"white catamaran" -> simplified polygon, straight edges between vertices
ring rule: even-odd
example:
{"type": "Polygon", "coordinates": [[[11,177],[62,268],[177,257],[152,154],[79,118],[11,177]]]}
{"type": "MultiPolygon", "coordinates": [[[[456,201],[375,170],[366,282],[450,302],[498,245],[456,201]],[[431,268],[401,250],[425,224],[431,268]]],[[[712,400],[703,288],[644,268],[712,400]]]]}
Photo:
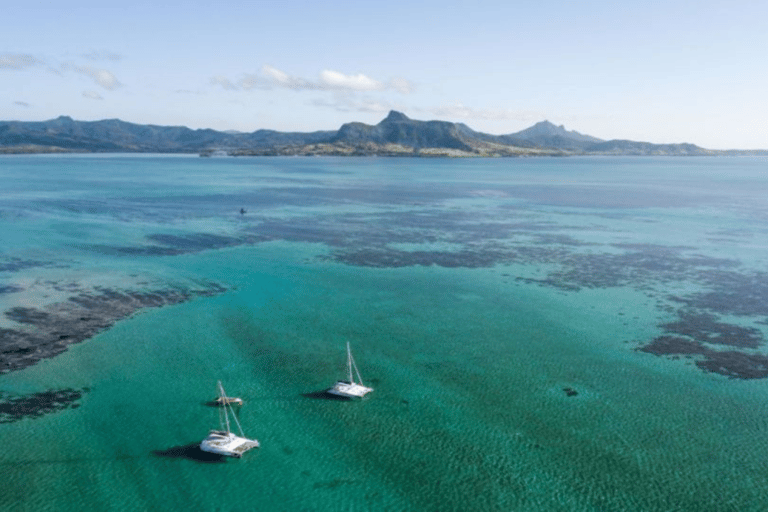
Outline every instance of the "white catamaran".
{"type": "Polygon", "coordinates": [[[372,392],[373,388],[364,386],[360,374],[352,356],[349,342],[347,342],[347,353],[348,381],[337,381],[332,388],[327,391],[328,393],[339,396],[349,398],[362,398],[368,393],[372,392]],[[353,377],[353,369],[358,381],[356,383],[353,377]]]}
{"type": "Polygon", "coordinates": [[[242,454],[249,450],[260,446],[258,440],[246,438],[236,416],[232,410],[231,405],[220,381],[218,381],[218,388],[222,407],[219,408],[221,430],[211,430],[209,435],[200,443],[200,449],[203,451],[216,454],[240,458],[242,454]],[[241,436],[238,436],[231,432],[229,417],[230,411],[241,436]]]}

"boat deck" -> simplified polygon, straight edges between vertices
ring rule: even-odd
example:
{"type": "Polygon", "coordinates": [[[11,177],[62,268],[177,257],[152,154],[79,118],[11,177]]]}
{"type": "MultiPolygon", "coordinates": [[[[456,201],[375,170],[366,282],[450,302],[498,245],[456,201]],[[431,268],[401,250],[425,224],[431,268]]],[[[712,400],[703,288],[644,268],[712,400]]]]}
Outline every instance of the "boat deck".
{"type": "Polygon", "coordinates": [[[259,441],[237,436],[233,434],[219,431],[212,431],[206,439],[201,442],[200,449],[207,452],[228,456],[239,457],[244,453],[254,448],[258,448],[260,445],[259,441]]]}
{"type": "Polygon", "coordinates": [[[215,400],[216,404],[220,405],[224,405],[228,404],[233,405],[241,405],[243,404],[243,400],[241,398],[237,397],[220,397],[215,400]]]}
{"type": "Polygon", "coordinates": [[[373,391],[373,389],[357,383],[351,383],[347,381],[338,381],[332,388],[327,391],[328,393],[349,398],[361,398],[373,391]]]}

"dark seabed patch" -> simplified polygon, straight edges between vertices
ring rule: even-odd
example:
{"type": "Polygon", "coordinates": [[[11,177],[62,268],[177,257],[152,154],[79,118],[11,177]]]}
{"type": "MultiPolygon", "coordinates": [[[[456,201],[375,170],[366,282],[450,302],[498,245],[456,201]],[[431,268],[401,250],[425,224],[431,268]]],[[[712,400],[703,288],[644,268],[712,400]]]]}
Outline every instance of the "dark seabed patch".
{"type": "MultiPolygon", "coordinates": [[[[536,255],[540,261],[560,265],[560,269],[551,271],[546,277],[538,279],[525,279],[525,281],[568,290],[609,288],[624,286],[631,286],[637,289],[645,289],[661,283],[691,281],[701,282],[701,277],[722,268],[730,268],[738,265],[738,261],[685,254],[686,248],[679,248],[649,245],[637,246],[616,245],[612,247],[627,250],[622,253],[585,253],[565,252],[562,248],[557,252],[544,253],[540,252],[536,255]]],[[[524,263],[536,263],[527,258],[524,263]]],[[[518,251],[524,255],[526,251],[518,251]]]]}
{"type": "Polygon", "coordinates": [[[756,379],[768,377],[768,357],[761,354],[753,354],[736,351],[719,351],[708,348],[703,343],[686,338],[671,336],[659,336],[638,350],[660,356],[671,356],[675,358],[679,356],[701,356],[695,363],[702,370],[738,379],[756,379]]]}
{"type": "Polygon", "coordinates": [[[679,320],[661,325],[668,333],[685,336],[699,342],[712,344],[725,345],[741,348],[755,349],[763,344],[763,336],[758,329],[718,322],[714,314],[696,313],[689,311],[678,311],[679,320]]]}
{"type": "Polygon", "coordinates": [[[510,196],[537,204],[565,207],[614,209],[623,210],[630,208],[647,208],[651,207],[666,208],[697,205],[708,200],[709,196],[699,196],[677,193],[671,190],[664,190],[657,187],[629,186],[614,184],[607,186],[581,186],[572,184],[567,186],[534,184],[520,185],[502,189],[510,196]]]}
{"type": "Polygon", "coordinates": [[[764,336],[758,328],[730,324],[718,321],[716,314],[731,315],[753,320],[755,324],[766,324],[765,320],[758,319],[768,317],[768,274],[761,272],[738,272],[732,269],[714,269],[706,272],[700,272],[696,281],[708,289],[683,296],[671,296],[670,301],[685,305],[685,309],[677,310],[679,320],[660,325],[667,333],[638,348],[639,350],[659,355],[697,357],[696,365],[703,370],[734,378],[747,379],[768,378],[768,356],[753,351],[764,345],[764,336]],[[730,346],[732,350],[718,350],[710,345],[730,346]]]}
{"type": "Polygon", "coordinates": [[[29,417],[33,418],[71,408],[76,408],[80,405],[76,403],[88,389],[77,390],[69,388],[51,390],[18,397],[8,397],[0,395],[0,423],[9,423],[29,417]]]}
{"type": "Polygon", "coordinates": [[[334,480],[321,481],[313,483],[313,488],[316,489],[332,490],[344,485],[359,484],[360,482],[355,480],[349,479],[332,479],[334,480]]]}
{"type": "Polygon", "coordinates": [[[434,265],[449,268],[479,268],[495,266],[500,260],[504,259],[504,255],[488,249],[464,250],[455,252],[439,251],[403,251],[385,248],[377,249],[363,249],[356,251],[346,251],[336,253],[328,259],[355,266],[386,268],[392,268],[414,266],[427,266],[434,265]]]}
{"type": "Polygon", "coordinates": [[[762,272],[746,272],[742,273],[733,271],[721,270],[704,274],[701,278],[711,290],[692,294],[684,297],[673,297],[673,300],[695,308],[708,310],[724,314],[729,314],[743,316],[768,316],[768,273],[762,272]]]}
{"type": "MultiPolygon", "coordinates": [[[[108,200],[78,199],[59,199],[39,201],[36,205],[43,210],[63,210],[70,214],[115,217],[125,220],[147,220],[170,223],[192,217],[217,217],[239,211],[243,208],[250,212],[262,211],[279,208],[323,207],[354,204],[379,206],[384,205],[428,205],[467,196],[466,191],[460,186],[428,184],[418,185],[413,184],[407,185],[389,183],[383,187],[379,185],[359,186],[288,186],[261,187],[238,193],[186,195],[164,195],[160,197],[121,197],[108,200]]],[[[294,184],[307,183],[302,180],[290,180],[294,184]]]]}
{"type": "Polygon", "coordinates": [[[343,263],[360,266],[395,267],[414,265],[435,265],[472,268],[492,266],[496,264],[524,259],[530,250],[526,247],[533,244],[539,251],[551,245],[558,251],[549,258],[556,259],[564,254],[562,247],[574,247],[591,245],[564,233],[552,233],[556,230],[580,230],[574,226],[556,226],[550,223],[521,221],[509,222],[464,212],[437,210],[418,210],[410,212],[392,212],[381,214],[348,214],[308,216],[279,219],[249,214],[248,222],[236,234],[224,235],[198,232],[183,235],[160,233],[151,234],[146,237],[147,244],[134,246],[91,245],[86,247],[102,254],[134,256],[169,256],[271,241],[278,241],[325,244],[333,250],[332,259],[343,263]],[[415,255],[410,251],[394,249],[391,244],[445,243],[460,247],[455,250],[434,250],[415,255]]]}
{"type": "MultiPolygon", "coordinates": [[[[364,187],[352,189],[280,188],[280,195],[286,202],[306,205],[339,203],[373,205],[392,202],[393,193],[398,199],[395,204],[413,206],[409,210],[375,211],[364,213],[339,213],[281,218],[250,212],[233,234],[190,233],[186,234],[151,233],[143,246],[91,246],[99,252],[121,255],[169,256],[272,241],[324,244],[330,251],[317,257],[351,266],[389,268],[440,266],[446,268],[486,268],[514,264],[552,267],[539,276],[508,276],[511,280],[572,292],[587,289],[629,287],[668,302],[659,309],[675,312],[669,302],[684,305],[678,320],[661,325],[665,335],[646,343],[640,350],[660,355],[701,357],[697,364],[700,369],[739,378],[764,378],[762,356],[738,350],[753,350],[764,344],[760,330],[720,322],[715,315],[762,316],[768,319],[768,273],[742,271],[740,260],[704,256],[693,246],[634,243],[599,244],[579,239],[579,233],[605,232],[608,228],[598,225],[581,226],[542,220],[536,215],[508,203],[480,211],[442,207],[445,200],[467,196],[465,191],[446,186],[433,189],[378,190],[364,187]],[[682,283],[695,285],[700,291],[669,298],[667,290],[682,283]],[[731,351],[722,351],[713,346],[728,346],[731,351]]],[[[29,316],[31,322],[46,324],[45,318],[29,316]]],[[[17,344],[16,350],[27,350],[27,345],[17,344]]]]}
{"type": "Polygon", "coordinates": [[[102,254],[125,256],[172,256],[250,244],[266,241],[266,239],[248,235],[242,236],[234,236],[218,235],[207,233],[191,233],[183,235],[161,234],[150,234],[146,238],[150,244],[141,246],[124,246],[90,245],[86,248],[102,254]]]}
{"type": "Polygon", "coordinates": [[[227,289],[216,283],[203,282],[199,288],[184,288],[180,287],[143,291],[120,290],[98,287],[88,292],[82,291],[65,301],[38,308],[18,306],[5,311],[5,317],[24,327],[19,329],[0,329],[0,373],[21,369],[35,364],[42,359],[53,357],[67,350],[68,345],[86,340],[139,310],[181,303],[196,297],[210,296],[222,293],[227,289]]]}
{"type": "Polygon", "coordinates": [[[34,260],[27,260],[16,257],[12,257],[0,262],[0,272],[17,272],[21,270],[38,267],[50,267],[52,266],[57,267],[61,265],[55,265],[50,262],[46,262],[34,260]]]}
{"type": "Polygon", "coordinates": [[[696,365],[703,370],[733,378],[746,379],[768,378],[768,357],[758,353],[735,350],[717,350],[710,345],[717,345],[743,349],[757,349],[765,343],[762,334],[757,328],[739,326],[718,321],[715,315],[707,313],[699,313],[688,310],[679,310],[677,321],[661,324],[666,333],[637,348],[638,350],[660,356],[671,356],[674,360],[680,356],[692,357],[697,356],[696,365]]]}

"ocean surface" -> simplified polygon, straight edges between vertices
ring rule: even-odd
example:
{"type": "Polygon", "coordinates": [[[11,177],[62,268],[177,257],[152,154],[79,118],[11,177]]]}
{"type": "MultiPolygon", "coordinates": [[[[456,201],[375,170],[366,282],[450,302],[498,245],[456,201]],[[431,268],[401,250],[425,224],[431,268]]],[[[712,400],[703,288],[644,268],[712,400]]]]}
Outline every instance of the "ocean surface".
{"type": "Polygon", "coordinates": [[[768,503],[768,165],[765,158],[546,158],[536,159],[216,158],[132,155],[35,155],[0,157],[0,350],[6,351],[0,381],[0,510],[27,511],[137,510],[418,511],[763,511],[768,503]],[[210,457],[196,446],[220,421],[213,401],[217,381],[245,402],[237,414],[247,437],[258,438],[262,446],[238,459],[210,457]],[[345,375],[345,343],[350,343],[364,382],[376,390],[362,401],[331,400],[322,392],[345,375]]]}

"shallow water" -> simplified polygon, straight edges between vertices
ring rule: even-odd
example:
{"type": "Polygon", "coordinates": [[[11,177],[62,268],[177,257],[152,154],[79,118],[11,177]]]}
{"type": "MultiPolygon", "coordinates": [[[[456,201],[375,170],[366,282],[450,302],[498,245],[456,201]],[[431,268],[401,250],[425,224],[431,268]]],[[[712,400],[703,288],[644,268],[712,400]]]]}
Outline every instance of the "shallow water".
{"type": "Polygon", "coordinates": [[[0,329],[36,333],[44,314],[68,315],[73,297],[89,307],[87,314],[106,319],[112,303],[135,311],[55,357],[0,375],[0,434],[10,448],[0,453],[0,508],[12,510],[518,510],[522,511],[689,510],[761,510],[768,497],[768,391],[764,361],[768,295],[765,161],[757,158],[596,158],[475,160],[346,158],[220,158],[92,155],[3,157],[0,163],[0,234],[0,329]],[[215,396],[217,380],[246,403],[238,413],[245,432],[263,444],[239,460],[206,459],[195,447],[218,422],[218,411],[205,404],[215,396]],[[368,400],[352,402],[325,399],[321,392],[344,375],[345,343],[349,340],[366,384],[376,388],[368,400]],[[140,307],[128,294],[150,293],[167,299],[172,291],[189,294],[158,307],[140,307]],[[50,391],[73,390],[53,406],[42,407],[50,391]]]}

